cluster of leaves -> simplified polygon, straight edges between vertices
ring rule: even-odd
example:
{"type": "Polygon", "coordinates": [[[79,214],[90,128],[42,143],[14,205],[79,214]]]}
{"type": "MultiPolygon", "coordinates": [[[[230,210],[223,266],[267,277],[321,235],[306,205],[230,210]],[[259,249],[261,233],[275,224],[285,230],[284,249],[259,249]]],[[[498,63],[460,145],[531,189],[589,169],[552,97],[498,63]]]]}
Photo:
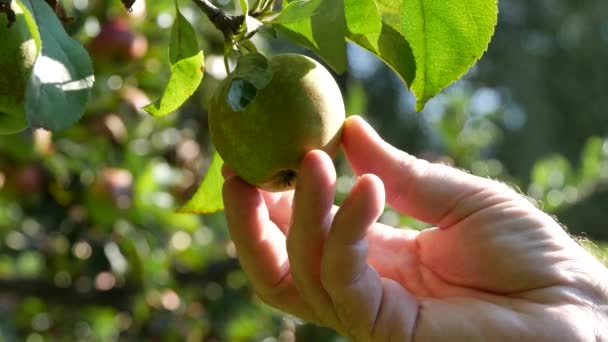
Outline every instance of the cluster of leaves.
{"type": "MultiPolygon", "coordinates": [[[[68,20],[62,8],[54,1],[45,2],[37,0],[13,0],[22,9],[27,25],[39,51],[25,91],[25,110],[28,122],[31,127],[40,127],[52,130],[59,130],[71,126],[81,118],[89,99],[89,91],[93,85],[94,81],[93,69],[87,53],[83,46],[69,36],[64,29],[60,19],[68,20]]],[[[10,23],[10,2],[6,2],[3,6],[7,9],[10,23]]]]}
{"type": "MultiPolygon", "coordinates": [[[[214,22],[231,42],[248,49],[256,50],[249,38],[264,25],[285,33],[288,37],[314,51],[339,73],[345,72],[347,63],[346,42],[351,41],[365,48],[387,63],[402,79],[418,97],[417,109],[422,109],[425,103],[445,87],[462,76],[481,56],[490,42],[497,20],[497,0],[478,0],[472,1],[452,0],[448,2],[432,1],[351,1],[293,0],[284,2],[281,10],[273,11],[273,1],[264,0],[255,2],[250,11],[248,1],[242,0],[241,4],[243,15],[238,17],[216,15],[224,12],[209,12],[209,1],[194,1],[209,15],[213,15],[214,22]]],[[[69,20],[59,0],[47,1],[50,8],[40,1],[16,0],[33,19],[28,22],[42,52],[28,88],[27,105],[28,120],[31,126],[57,130],[70,126],[80,118],[88,99],[88,92],[94,80],[93,72],[85,51],[65,34],[58,19],[69,20]],[[41,74],[49,67],[48,59],[63,66],[66,71],[49,79],[41,74]],[[66,98],[51,114],[48,104],[51,98],[60,98],[58,91],[66,98]],[[70,114],[58,115],[53,112],[70,114]],[[51,15],[53,9],[57,16],[51,15]]],[[[174,111],[197,89],[202,78],[203,56],[198,46],[193,29],[180,13],[175,1],[177,19],[170,48],[170,62],[173,73],[164,96],[146,108],[152,115],[164,115],[174,111]]],[[[126,0],[122,2],[129,10],[136,1],[126,0]]]]}
{"type": "MultiPolygon", "coordinates": [[[[284,33],[289,39],[313,51],[338,73],[343,73],[347,66],[346,43],[350,41],[366,49],[390,66],[417,97],[417,109],[421,111],[426,102],[451,83],[460,78],[481,56],[488,46],[497,21],[497,2],[487,0],[438,2],[394,1],[382,2],[373,0],[359,1],[338,1],[304,0],[284,1],[279,11],[273,11],[272,1],[257,1],[250,10],[248,1],[241,2],[242,17],[230,17],[240,23],[239,27],[227,32],[223,21],[215,21],[216,26],[222,30],[226,39],[225,58],[234,50],[258,51],[250,39],[253,34],[266,28],[284,33]]],[[[201,79],[199,69],[203,67],[202,56],[197,54],[195,38],[187,21],[181,20],[175,25],[170,52],[173,75],[163,96],[155,105],[146,107],[149,112],[158,116],[169,114],[179,107],[198,86],[201,79]]],[[[217,154],[214,167],[194,198],[184,209],[191,212],[208,213],[222,208],[220,192],[222,181],[218,176],[221,163],[217,154]]]]}
{"type": "MultiPolygon", "coordinates": [[[[338,73],[344,73],[347,65],[346,43],[350,41],[366,49],[390,66],[417,97],[417,109],[421,110],[426,102],[451,83],[460,78],[481,56],[488,46],[497,21],[497,0],[476,0],[472,1],[452,0],[448,2],[388,1],[367,0],[363,1],[305,0],[285,1],[277,7],[274,0],[240,1],[242,15],[236,16],[230,15],[205,0],[196,0],[195,4],[205,13],[224,36],[225,68],[230,69],[228,60],[233,53],[258,52],[251,36],[261,31],[282,32],[293,41],[310,49],[323,59],[338,73]]],[[[40,1],[16,0],[31,19],[28,24],[41,50],[28,84],[25,100],[25,107],[29,126],[56,130],[65,129],[79,120],[84,112],[94,80],[93,71],[85,49],[65,33],[59,19],[66,19],[65,11],[59,1],[48,1],[50,8],[40,1]],[[51,68],[61,71],[49,73],[51,68]]],[[[200,48],[196,31],[179,10],[178,2],[174,1],[176,19],[173,25],[169,48],[171,75],[161,97],[143,109],[157,117],[172,113],[179,109],[201,85],[204,72],[204,55],[200,48]]],[[[184,209],[191,212],[208,213],[222,208],[219,192],[222,181],[212,178],[204,183],[197,197],[184,209]]],[[[129,10],[136,2],[132,0],[124,0],[123,5],[129,10]]],[[[216,173],[222,162],[214,163],[210,178],[216,173]]]]}
{"type": "MultiPolygon", "coordinates": [[[[368,50],[388,64],[401,78],[417,97],[417,107],[420,111],[426,102],[451,83],[460,78],[482,55],[489,45],[497,20],[497,2],[490,0],[463,1],[455,0],[446,2],[432,1],[382,1],[372,0],[358,1],[286,0],[278,12],[270,12],[272,1],[257,1],[253,8],[263,7],[262,12],[250,11],[248,2],[244,0],[240,2],[245,17],[240,26],[230,38],[236,45],[255,50],[248,38],[264,25],[284,33],[295,42],[309,48],[321,57],[338,73],[344,73],[347,65],[346,42],[351,41],[368,50]]],[[[179,39],[191,40],[187,35],[179,39]]]]}

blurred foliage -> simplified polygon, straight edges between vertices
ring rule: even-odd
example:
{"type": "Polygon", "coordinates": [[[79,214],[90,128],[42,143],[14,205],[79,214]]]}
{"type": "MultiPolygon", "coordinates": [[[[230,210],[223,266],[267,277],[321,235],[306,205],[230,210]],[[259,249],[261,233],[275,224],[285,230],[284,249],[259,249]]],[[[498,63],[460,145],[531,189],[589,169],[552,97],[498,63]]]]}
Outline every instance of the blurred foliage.
{"type": "MultiPolygon", "coordinates": [[[[69,32],[91,50],[97,81],[85,118],[71,129],[53,134],[39,130],[0,138],[0,341],[120,341],[141,340],[184,341],[305,341],[343,341],[331,331],[301,324],[265,306],[255,296],[237,263],[222,213],[201,216],[179,214],[175,211],[191,197],[210,163],[213,150],[207,134],[206,108],[211,92],[224,74],[221,37],[195,8],[182,4],[182,13],[197,28],[206,56],[206,74],[200,89],[176,114],[154,119],[138,109],[161,94],[169,76],[167,44],[174,13],[171,1],[138,1],[133,13],[126,15],[120,1],[64,1],[75,21],[67,26],[69,32]],[[131,28],[118,36],[129,42],[126,49],[103,54],[120,43],[94,47],[95,35],[120,17],[131,28]]],[[[415,99],[388,68],[362,50],[349,45],[349,72],[336,76],[341,84],[349,114],[363,114],[389,142],[419,157],[448,164],[512,184],[566,224],[572,233],[585,235],[598,256],[608,256],[605,204],[608,200],[608,120],[606,99],[608,40],[607,3],[603,0],[574,3],[563,0],[530,2],[517,0],[502,2],[498,30],[487,54],[466,77],[429,102],[423,113],[414,113],[415,99]]],[[[355,180],[342,155],[337,158],[339,200],[344,197],[355,180]]],[[[257,37],[260,49],[266,52],[300,51],[281,38],[257,37]]],[[[426,225],[387,209],[381,220],[395,226],[421,228],[426,225]]]]}

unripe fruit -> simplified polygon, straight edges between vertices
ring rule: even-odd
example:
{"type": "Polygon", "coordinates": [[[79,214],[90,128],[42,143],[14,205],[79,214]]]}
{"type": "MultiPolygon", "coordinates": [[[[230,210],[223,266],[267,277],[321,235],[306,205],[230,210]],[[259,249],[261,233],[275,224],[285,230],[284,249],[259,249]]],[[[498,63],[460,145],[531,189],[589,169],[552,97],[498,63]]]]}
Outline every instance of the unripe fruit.
{"type": "Polygon", "coordinates": [[[0,13],[0,134],[10,134],[24,130],[27,126],[24,104],[26,86],[30,76],[32,68],[38,54],[38,49],[27,25],[23,11],[14,0],[11,4],[11,8],[16,14],[15,22],[8,28],[8,17],[0,13]]]}
{"type": "Polygon", "coordinates": [[[239,78],[229,77],[221,83],[212,98],[209,109],[209,127],[212,140],[218,152],[228,166],[246,182],[268,191],[285,191],[294,187],[300,163],[304,155],[310,150],[321,149],[333,156],[339,148],[342,127],[345,117],[345,110],[340,90],[332,76],[321,64],[306,56],[295,54],[280,54],[269,59],[269,69],[272,74],[271,80],[263,89],[259,89],[251,102],[246,99],[244,108],[235,109],[228,97],[239,78]]]}

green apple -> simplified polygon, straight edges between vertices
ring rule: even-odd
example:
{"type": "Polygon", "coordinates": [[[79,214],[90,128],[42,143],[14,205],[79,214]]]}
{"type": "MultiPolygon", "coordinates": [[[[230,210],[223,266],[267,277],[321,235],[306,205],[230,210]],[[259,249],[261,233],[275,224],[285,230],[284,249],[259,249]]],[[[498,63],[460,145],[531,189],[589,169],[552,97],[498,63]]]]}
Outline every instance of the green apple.
{"type": "Polygon", "coordinates": [[[269,59],[268,66],[271,77],[266,85],[256,90],[252,84],[246,82],[241,78],[228,76],[219,86],[212,97],[209,109],[209,127],[212,141],[220,155],[228,166],[245,181],[267,191],[285,191],[293,188],[297,179],[299,166],[304,155],[310,150],[321,149],[334,157],[339,147],[343,123],[345,119],[345,111],[341,92],[332,75],[320,64],[311,58],[297,54],[280,54],[269,59]],[[241,94],[243,99],[235,99],[235,94],[241,94]],[[234,88],[242,88],[241,92],[234,92],[234,88]]]}
{"type": "Polygon", "coordinates": [[[13,0],[10,7],[16,13],[16,20],[9,28],[7,16],[2,14],[0,18],[0,134],[9,134],[18,132],[27,128],[27,123],[24,104],[26,86],[34,63],[38,54],[38,49],[29,29],[22,8],[13,0]]]}

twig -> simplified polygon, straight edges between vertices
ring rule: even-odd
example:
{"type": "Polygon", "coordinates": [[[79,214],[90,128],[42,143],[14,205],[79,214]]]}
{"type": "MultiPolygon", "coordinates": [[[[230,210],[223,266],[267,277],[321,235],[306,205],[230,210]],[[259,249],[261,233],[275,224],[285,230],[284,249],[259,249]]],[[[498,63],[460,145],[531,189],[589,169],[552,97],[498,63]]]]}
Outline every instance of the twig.
{"type": "Polygon", "coordinates": [[[229,40],[233,37],[237,36],[242,32],[240,32],[245,16],[243,15],[234,16],[229,14],[217,7],[207,0],[192,0],[205,14],[217,29],[221,31],[226,39],[229,40]]]}

